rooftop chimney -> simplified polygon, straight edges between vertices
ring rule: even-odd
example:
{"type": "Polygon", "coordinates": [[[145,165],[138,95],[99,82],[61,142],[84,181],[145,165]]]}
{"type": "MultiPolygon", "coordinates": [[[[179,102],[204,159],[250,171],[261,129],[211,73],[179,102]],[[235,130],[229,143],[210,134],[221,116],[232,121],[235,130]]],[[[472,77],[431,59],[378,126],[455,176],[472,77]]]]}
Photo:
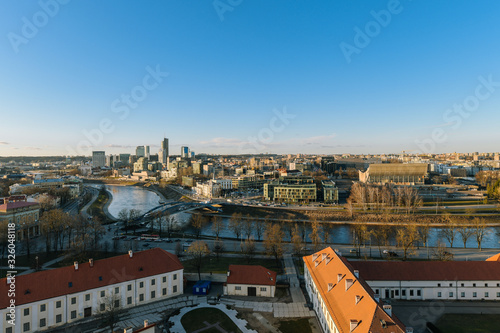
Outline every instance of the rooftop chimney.
{"type": "Polygon", "coordinates": [[[356,278],[359,278],[359,270],[354,270],[354,274],[356,278]]]}
{"type": "Polygon", "coordinates": [[[133,327],[127,327],[129,328],[124,328],[124,331],[122,332],[127,333],[133,333],[133,327]]]}
{"type": "Polygon", "coordinates": [[[227,274],[228,278],[230,275],[230,271],[228,269],[227,274]]]}
{"type": "Polygon", "coordinates": [[[75,270],[78,270],[78,262],[76,261],[74,261],[74,266],[75,270]]]}
{"type": "Polygon", "coordinates": [[[144,320],[144,328],[148,327],[149,326],[149,322],[146,318],[146,320],[144,320]]]}
{"type": "Polygon", "coordinates": [[[358,321],[354,319],[351,319],[350,322],[350,332],[353,332],[358,325],[358,321]]]}
{"type": "Polygon", "coordinates": [[[129,253],[129,257],[132,258],[133,256],[133,252],[134,251],[130,250],[127,252],[129,253]]]}
{"type": "Polygon", "coordinates": [[[383,304],[383,309],[391,318],[392,316],[392,306],[387,304],[386,304],[384,306],[383,304]]]}
{"type": "Polygon", "coordinates": [[[338,282],[340,282],[342,280],[343,276],[342,274],[338,274],[338,282]]]}
{"type": "Polygon", "coordinates": [[[345,284],[346,292],[353,284],[353,280],[351,279],[346,279],[345,284]]]}
{"type": "Polygon", "coordinates": [[[93,267],[94,263],[92,258],[90,259],[89,260],[90,267],[93,267]]]}

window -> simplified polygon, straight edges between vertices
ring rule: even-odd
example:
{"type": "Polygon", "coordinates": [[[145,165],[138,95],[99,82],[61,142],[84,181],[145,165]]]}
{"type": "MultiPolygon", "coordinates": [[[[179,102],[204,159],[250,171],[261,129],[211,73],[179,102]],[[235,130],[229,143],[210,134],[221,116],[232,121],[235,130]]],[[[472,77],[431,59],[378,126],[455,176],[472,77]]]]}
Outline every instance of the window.
{"type": "Polygon", "coordinates": [[[59,314],[57,315],[56,316],[56,323],[58,323],[62,322],[62,316],[63,315],[59,314]]]}
{"type": "Polygon", "coordinates": [[[500,292],[497,292],[497,297],[500,297],[500,292]]]}
{"type": "Polygon", "coordinates": [[[144,294],[140,294],[139,297],[139,301],[142,301],[140,302],[144,301],[144,294]]]}
{"type": "Polygon", "coordinates": [[[166,277],[165,275],[162,279],[162,282],[165,283],[166,283],[166,277]]]}
{"type": "Polygon", "coordinates": [[[61,308],[62,304],[62,302],[61,301],[57,301],[56,304],[56,308],[61,308]]]}
{"type": "Polygon", "coordinates": [[[449,297],[453,297],[453,292],[449,292],[449,297]]]}
{"type": "Polygon", "coordinates": [[[151,285],[155,285],[156,280],[154,279],[151,280],[151,285]]]}
{"type": "Polygon", "coordinates": [[[155,297],[155,291],[151,291],[151,299],[154,299],[155,297]]]}
{"type": "Polygon", "coordinates": [[[144,282],[140,282],[139,284],[139,288],[143,288],[144,286],[144,282]]]}
{"type": "Polygon", "coordinates": [[[379,294],[379,289],[375,289],[375,294],[379,294]]]}
{"type": "Polygon", "coordinates": [[[85,297],[85,301],[90,301],[90,294],[86,294],[85,297]]]}
{"type": "Polygon", "coordinates": [[[497,287],[500,287],[500,283],[497,283],[497,287]]]}
{"type": "Polygon", "coordinates": [[[132,286],[130,283],[127,287],[127,290],[130,291],[132,290],[132,286]]]}
{"type": "Polygon", "coordinates": [[[410,296],[414,296],[414,290],[412,289],[410,289],[409,294],[410,296]]]}
{"type": "Polygon", "coordinates": [[[68,287],[71,288],[72,286],[72,282],[68,282],[68,287]]]}
{"type": "Polygon", "coordinates": [[[40,312],[45,312],[46,310],[46,306],[47,305],[43,304],[41,305],[40,306],[40,312]]]}
{"type": "Polygon", "coordinates": [[[167,295],[167,288],[163,288],[162,291],[162,295],[165,295],[163,296],[167,295]]]}
{"type": "Polygon", "coordinates": [[[40,319],[40,321],[39,326],[41,327],[45,327],[46,325],[46,320],[47,319],[44,318],[40,319]]]}
{"type": "Polygon", "coordinates": [[[115,294],[119,294],[119,287],[115,287],[115,294]]]}
{"type": "Polygon", "coordinates": [[[473,283],[473,287],[476,287],[476,283],[473,283]]]}
{"type": "Polygon", "coordinates": [[[489,297],[489,292],[485,292],[485,295],[484,295],[486,298],[489,297]]]}
{"type": "Polygon", "coordinates": [[[485,283],[485,287],[488,287],[488,283],[485,283]]]}
{"type": "Polygon", "coordinates": [[[267,290],[267,288],[265,287],[260,287],[260,291],[262,292],[266,292],[267,290]]]}
{"type": "Polygon", "coordinates": [[[174,274],[173,276],[173,280],[177,280],[177,274],[174,274]]]}
{"type": "Polygon", "coordinates": [[[173,286],[173,293],[176,293],[177,291],[177,286],[173,286]]]}
{"type": "Polygon", "coordinates": [[[74,311],[71,311],[71,319],[75,319],[77,315],[76,310],[72,310],[74,311]]]}
{"type": "Polygon", "coordinates": [[[395,296],[399,296],[399,289],[396,289],[395,292],[395,296]]]}
{"type": "Polygon", "coordinates": [[[103,311],[105,311],[105,305],[106,304],[102,303],[100,305],[100,309],[101,313],[103,311]]]}
{"type": "Polygon", "coordinates": [[[477,297],[477,292],[473,292],[473,297],[477,297]]]}
{"type": "Polygon", "coordinates": [[[100,297],[102,297],[100,298],[105,297],[105,291],[104,290],[100,292],[100,297]]]}
{"type": "Polygon", "coordinates": [[[241,287],[240,286],[236,286],[235,289],[236,290],[241,290],[241,287]]]}
{"type": "Polygon", "coordinates": [[[452,287],[454,285],[451,283],[450,282],[449,287],[452,287]]]}
{"type": "Polygon", "coordinates": [[[128,305],[132,304],[132,298],[130,295],[127,299],[127,303],[128,305]]]}
{"type": "Polygon", "coordinates": [[[72,297],[74,298],[71,298],[71,304],[76,304],[76,297],[72,297]]]}
{"type": "Polygon", "coordinates": [[[28,316],[29,314],[29,308],[25,308],[24,311],[24,316],[28,316]]]}
{"type": "Polygon", "coordinates": [[[403,297],[406,297],[406,289],[402,289],[401,293],[403,297]]]}
{"type": "Polygon", "coordinates": [[[8,327],[7,329],[6,327],[6,333],[12,333],[13,330],[12,327],[8,327]]]}
{"type": "Polygon", "coordinates": [[[441,287],[441,284],[439,282],[437,286],[440,287],[441,287]]]}
{"type": "Polygon", "coordinates": [[[417,290],[417,296],[421,296],[421,290],[417,290]]]}
{"type": "Polygon", "coordinates": [[[120,306],[120,300],[115,300],[114,303],[114,308],[119,308],[120,306]]]}
{"type": "Polygon", "coordinates": [[[439,291],[437,294],[437,297],[441,297],[442,295],[441,291],[440,293],[439,291]]]}
{"type": "Polygon", "coordinates": [[[461,287],[464,287],[464,283],[461,283],[461,287]]]}
{"type": "Polygon", "coordinates": [[[26,332],[30,330],[30,323],[28,322],[26,323],[24,323],[23,326],[23,332],[26,332]]]}
{"type": "Polygon", "coordinates": [[[465,292],[461,292],[461,297],[465,297],[465,292]]]}

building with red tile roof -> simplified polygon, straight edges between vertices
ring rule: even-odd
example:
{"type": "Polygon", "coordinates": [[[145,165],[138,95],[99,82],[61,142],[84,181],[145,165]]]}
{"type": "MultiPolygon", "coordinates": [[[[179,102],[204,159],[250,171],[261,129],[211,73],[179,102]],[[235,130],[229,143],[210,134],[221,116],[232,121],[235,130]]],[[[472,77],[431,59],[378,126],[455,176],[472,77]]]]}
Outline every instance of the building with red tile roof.
{"type": "Polygon", "coordinates": [[[336,253],[332,248],[329,247],[318,252],[303,258],[305,268],[304,273],[306,288],[323,331],[335,333],[398,333],[413,332],[412,328],[406,328],[392,313],[392,307],[379,301],[379,296],[374,294],[372,290],[360,276],[359,272],[351,267],[347,261],[336,253]]]}
{"type": "Polygon", "coordinates": [[[224,287],[224,295],[252,296],[274,297],[275,293],[277,273],[262,266],[258,265],[230,265],[227,274],[227,281],[224,287]]]}
{"type": "Polygon", "coordinates": [[[357,270],[374,291],[387,299],[420,300],[500,300],[500,261],[489,260],[487,261],[423,261],[411,262],[389,261],[353,261],[349,263],[357,270]]]}
{"type": "Polygon", "coordinates": [[[27,202],[26,196],[10,196],[12,197],[0,198],[0,224],[7,223],[15,223],[16,225],[17,240],[22,240],[28,237],[38,236],[40,233],[40,229],[38,223],[40,211],[40,205],[35,202],[27,202]]]}
{"type": "Polygon", "coordinates": [[[110,299],[118,306],[125,308],[161,299],[177,296],[183,294],[183,266],[176,256],[160,248],[156,248],[138,252],[95,261],[91,259],[86,263],[70,266],[18,276],[13,280],[8,277],[0,280],[0,295],[8,295],[13,281],[15,285],[15,297],[0,297],[0,332],[8,332],[9,327],[13,328],[11,333],[30,332],[43,330],[97,314],[105,310],[106,306],[110,299]],[[16,326],[11,327],[8,322],[7,312],[11,299],[15,299],[16,326]]]}

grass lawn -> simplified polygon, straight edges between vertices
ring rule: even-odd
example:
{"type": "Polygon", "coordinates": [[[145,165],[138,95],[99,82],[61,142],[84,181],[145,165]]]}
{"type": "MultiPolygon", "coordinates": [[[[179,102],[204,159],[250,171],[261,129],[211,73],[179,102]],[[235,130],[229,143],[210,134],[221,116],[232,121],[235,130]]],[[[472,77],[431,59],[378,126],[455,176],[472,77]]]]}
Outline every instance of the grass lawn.
{"type": "MultiPolygon", "coordinates": [[[[211,308],[202,308],[200,309],[192,310],[184,315],[181,319],[181,323],[185,330],[189,333],[203,328],[207,326],[204,322],[206,322],[210,324],[214,324],[218,323],[221,328],[228,332],[241,333],[241,332],[236,325],[226,314],[221,311],[217,309],[211,308]]],[[[205,333],[220,333],[221,331],[214,327],[203,331],[205,333]]]]}
{"type": "MultiPolygon", "coordinates": [[[[274,259],[252,259],[248,264],[245,258],[224,257],[220,257],[218,261],[215,257],[210,257],[205,260],[201,268],[201,273],[207,273],[211,272],[215,274],[221,273],[224,274],[226,273],[230,264],[255,265],[259,265],[263,266],[280,274],[283,272],[280,261],[280,265],[279,267],[274,259]]],[[[192,266],[192,260],[189,259],[182,262],[185,267],[185,272],[192,273],[197,273],[196,269],[192,266]]]]}
{"type": "Polygon", "coordinates": [[[309,319],[305,318],[301,318],[303,319],[293,320],[281,321],[279,325],[279,330],[283,333],[312,333],[309,322],[309,319]]]}
{"type": "Polygon", "coordinates": [[[436,325],[443,333],[481,333],[500,332],[500,316],[492,314],[478,315],[480,314],[444,314],[438,321],[436,325]]]}

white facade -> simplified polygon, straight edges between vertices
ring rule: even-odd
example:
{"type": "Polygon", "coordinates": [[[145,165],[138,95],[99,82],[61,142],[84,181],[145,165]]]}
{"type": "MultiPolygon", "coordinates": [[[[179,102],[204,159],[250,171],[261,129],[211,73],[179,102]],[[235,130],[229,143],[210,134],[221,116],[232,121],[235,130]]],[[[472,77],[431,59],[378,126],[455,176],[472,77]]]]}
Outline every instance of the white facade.
{"type": "Polygon", "coordinates": [[[253,287],[255,291],[255,296],[264,297],[274,297],[276,287],[269,285],[260,285],[238,284],[227,284],[224,288],[224,295],[243,296],[247,296],[250,294],[253,287]]]}
{"type": "Polygon", "coordinates": [[[16,325],[13,327],[7,322],[9,318],[7,315],[9,308],[0,310],[0,332],[10,333],[18,333],[41,331],[101,313],[101,306],[114,294],[118,295],[119,307],[126,308],[136,306],[159,300],[178,296],[183,294],[183,269],[170,272],[110,285],[73,294],[69,294],[26,304],[18,305],[15,311],[16,325]],[[10,332],[7,328],[12,328],[10,332]]]}

